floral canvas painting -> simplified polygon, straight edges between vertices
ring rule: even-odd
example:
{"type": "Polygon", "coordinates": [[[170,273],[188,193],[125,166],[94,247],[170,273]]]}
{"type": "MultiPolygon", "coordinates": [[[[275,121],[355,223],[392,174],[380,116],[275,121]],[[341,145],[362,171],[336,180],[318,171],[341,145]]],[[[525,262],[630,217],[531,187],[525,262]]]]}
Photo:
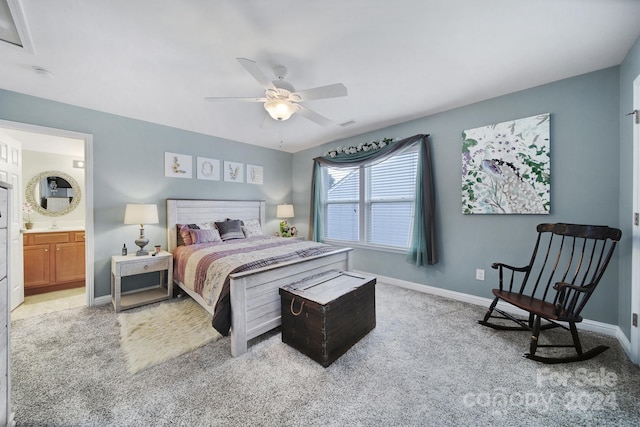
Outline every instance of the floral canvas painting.
{"type": "Polygon", "coordinates": [[[550,139],[550,113],[538,115],[463,131],[462,160],[462,213],[467,214],[550,214],[550,139]]]}

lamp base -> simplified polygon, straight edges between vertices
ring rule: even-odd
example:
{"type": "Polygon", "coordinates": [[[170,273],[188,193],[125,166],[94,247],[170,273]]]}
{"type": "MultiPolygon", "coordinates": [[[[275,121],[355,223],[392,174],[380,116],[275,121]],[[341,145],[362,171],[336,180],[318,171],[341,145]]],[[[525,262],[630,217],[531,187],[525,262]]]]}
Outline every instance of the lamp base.
{"type": "Polygon", "coordinates": [[[135,240],[135,244],[141,248],[136,252],[136,256],[142,256],[149,255],[149,252],[143,248],[149,243],[149,239],[145,238],[144,234],[144,230],[142,227],[140,231],[140,236],[139,238],[135,240]]]}
{"type": "Polygon", "coordinates": [[[288,223],[286,218],[280,222],[280,233],[281,237],[291,237],[290,229],[290,225],[288,223]]]}

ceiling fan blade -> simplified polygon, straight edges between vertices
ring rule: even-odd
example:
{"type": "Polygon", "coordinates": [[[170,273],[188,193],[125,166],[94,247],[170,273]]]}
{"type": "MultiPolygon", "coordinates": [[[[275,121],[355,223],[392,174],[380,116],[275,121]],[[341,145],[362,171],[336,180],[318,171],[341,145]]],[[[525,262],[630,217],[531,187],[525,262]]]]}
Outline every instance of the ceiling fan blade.
{"type": "Polygon", "coordinates": [[[297,103],[298,110],[297,108],[297,113],[314,122],[322,126],[327,126],[332,123],[330,120],[319,114],[297,103]]]}
{"type": "Polygon", "coordinates": [[[267,78],[258,67],[256,62],[249,59],[243,58],[236,58],[241,65],[256,79],[265,90],[275,90],[276,88],[272,82],[272,81],[267,78]]]}
{"type": "Polygon", "coordinates": [[[290,97],[295,97],[299,98],[299,101],[306,101],[320,99],[339,97],[346,96],[347,94],[347,88],[341,83],[335,84],[319,87],[309,89],[296,92],[291,94],[290,97]]]}
{"type": "Polygon", "coordinates": [[[205,100],[208,101],[214,102],[221,101],[229,101],[254,102],[266,102],[268,98],[246,97],[206,97],[205,100]]]}

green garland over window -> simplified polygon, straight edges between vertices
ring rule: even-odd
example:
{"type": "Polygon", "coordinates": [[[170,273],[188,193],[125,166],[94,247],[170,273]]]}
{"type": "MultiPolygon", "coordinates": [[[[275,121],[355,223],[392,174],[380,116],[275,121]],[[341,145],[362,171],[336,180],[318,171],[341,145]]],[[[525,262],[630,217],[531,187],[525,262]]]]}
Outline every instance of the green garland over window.
{"type": "Polygon", "coordinates": [[[350,154],[354,154],[361,151],[367,152],[372,150],[376,150],[382,148],[386,146],[391,142],[399,140],[399,138],[384,138],[379,141],[372,141],[358,144],[357,146],[350,146],[344,147],[338,146],[336,149],[328,151],[324,156],[334,158],[341,154],[349,155],[350,154]]]}

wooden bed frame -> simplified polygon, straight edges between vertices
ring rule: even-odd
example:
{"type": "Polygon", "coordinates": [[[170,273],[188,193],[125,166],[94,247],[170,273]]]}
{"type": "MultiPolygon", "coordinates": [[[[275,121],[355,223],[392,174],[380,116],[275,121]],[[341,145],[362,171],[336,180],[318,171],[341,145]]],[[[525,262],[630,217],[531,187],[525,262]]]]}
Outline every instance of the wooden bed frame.
{"type": "MultiPolygon", "coordinates": [[[[230,294],[232,313],[231,340],[231,354],[235,357],[247,352],[248,341],[280,325],[281,319],[279,288],[292,282],[330,270],[350,271],[352,267],[351,256],[352,248],[343,248],[321,255],[231,275],[230,294]]],[[[230,219],[259,219],[264,230],[265,218],[265,201],[193,200],[167,199],[167,221],[168,251],[173,252],[177,245],[177,235],[176,224],[187,224],[230,219]]],[[[202,297],[179,282],[173,282],[213,315],[213,307],[207,305],[202,297]]]]}

